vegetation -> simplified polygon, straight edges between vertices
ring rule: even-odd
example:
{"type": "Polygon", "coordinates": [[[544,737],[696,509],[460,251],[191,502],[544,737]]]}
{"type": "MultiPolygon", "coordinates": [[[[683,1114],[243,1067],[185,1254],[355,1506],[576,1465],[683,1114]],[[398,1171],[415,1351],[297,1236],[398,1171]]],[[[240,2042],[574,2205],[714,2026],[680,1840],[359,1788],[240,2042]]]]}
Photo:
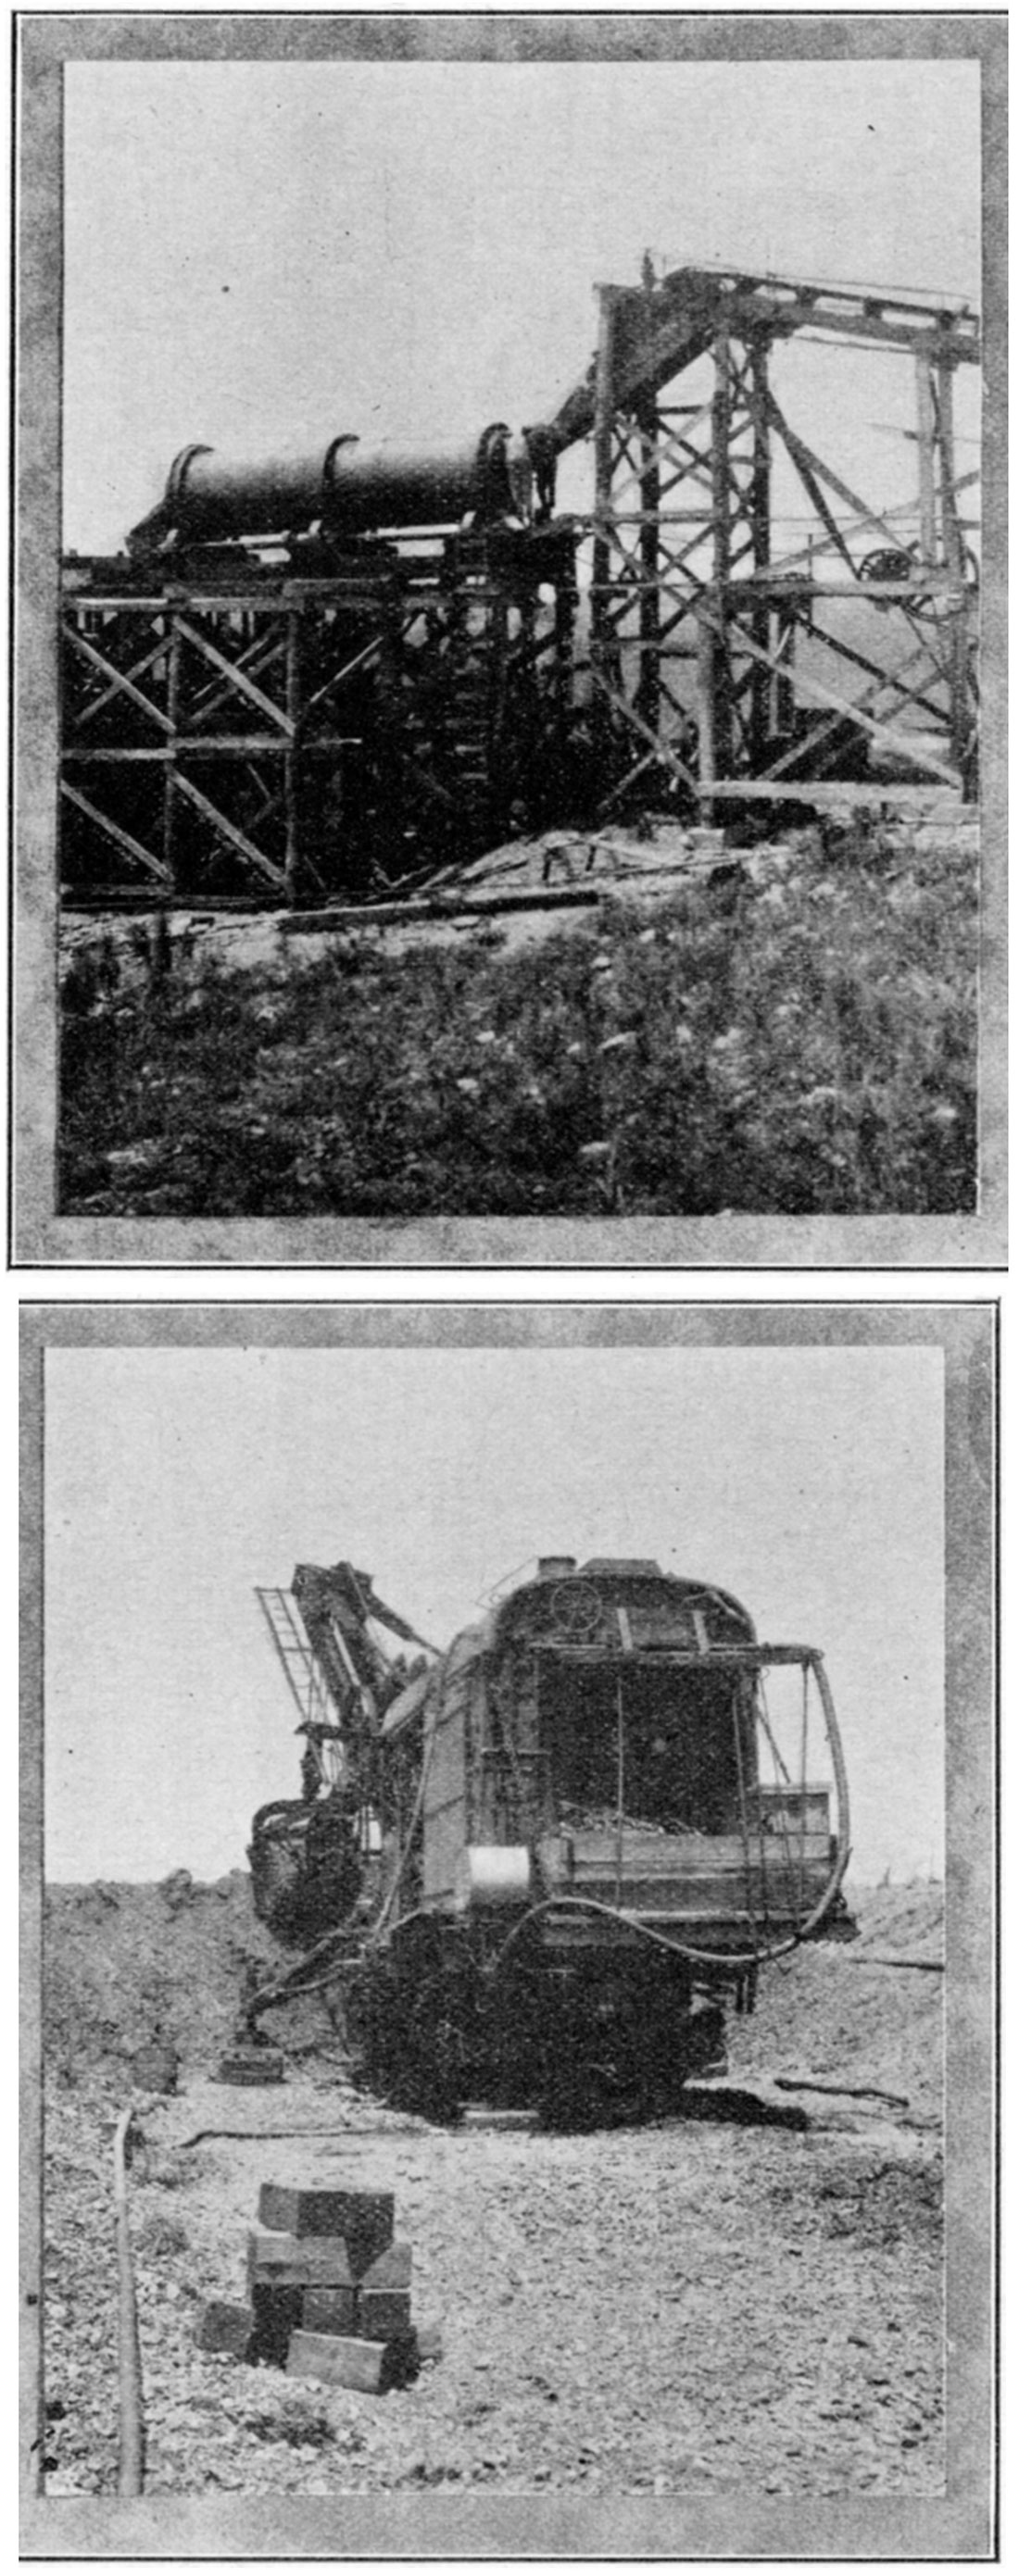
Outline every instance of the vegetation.
{"type": "Polygon", "coordinates": [[[977,898],[973,863],[953,851],[890,853],[878,832],[859,831],[834,852],[799,850],[785,873],[744,867],[737,854],[709,880],[647,906],[609,902],[534,946],[508,951],[492,925],[456,947],[437,943],[391,957],[350,938],[318,962],[301,964],[299,942],[288,974],[209,967],[189,977],[158,948],[145,989],[126,990],[113,954],[72,967],[65,990],[60,1178],[61,1213],[227,1217],[329,1214],[394,1220],[439,1215],[953,1212],[975,1206],[977,898]]]}

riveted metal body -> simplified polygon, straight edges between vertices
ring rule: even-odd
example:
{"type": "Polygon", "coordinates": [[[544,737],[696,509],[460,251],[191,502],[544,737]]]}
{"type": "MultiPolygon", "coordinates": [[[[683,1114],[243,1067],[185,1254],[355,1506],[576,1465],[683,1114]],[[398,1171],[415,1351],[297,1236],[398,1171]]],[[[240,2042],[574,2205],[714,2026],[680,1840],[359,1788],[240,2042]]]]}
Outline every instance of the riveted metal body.
{"type": "Polygon", "coordinates": [[[250,1847],[256,1907],[278,1932],[326,1946],[371,2061],[392,2082],[464,2092],[554,2084],[561,2069],[601,2070],[609,2086],[677,2084],[718,2054],[725,1992],[746,2008],[761,1964],[838,1919],[849,1846],[848,1789],[831,1695],[817,1648],[759,1643],[747,1611],[719,1586],[664,1574],[652,1561],[551,1559],[416,1671],[394,1669],[387,1689],[364,1645],[388,1614],[352,1568],[300,1569],[292,1593],[259,1596],[295,1698],[310,1709],[303,1730],[320,1749],[320,1784],[306,1806],[262,1810],[250,1847]],[[346,1863],[361,1857],[358,1898],[309,1871],[309,1834],[331,1810],[344,1819],[346,1863]]]}

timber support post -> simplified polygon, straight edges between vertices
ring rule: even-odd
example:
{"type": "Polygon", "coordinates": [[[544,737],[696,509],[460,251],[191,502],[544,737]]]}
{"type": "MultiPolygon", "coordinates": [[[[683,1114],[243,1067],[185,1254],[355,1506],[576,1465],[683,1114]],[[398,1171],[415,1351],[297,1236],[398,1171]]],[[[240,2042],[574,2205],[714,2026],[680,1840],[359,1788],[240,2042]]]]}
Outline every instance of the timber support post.
{"type": "Polygon", "coordinates": [[[590,606],[591,624],[591,657],[595,678],[603,683],[595,691],[592,713],[595,753],[599,762],[607,763],[612,736],[611,691],[614,663],[610,584],[612,549],[610,535],[615,424],[613,386],[613,318],[614,290],[607,285],[598,288],[599,314],[595,377],[594,468],[594,509],[590,606]]]}

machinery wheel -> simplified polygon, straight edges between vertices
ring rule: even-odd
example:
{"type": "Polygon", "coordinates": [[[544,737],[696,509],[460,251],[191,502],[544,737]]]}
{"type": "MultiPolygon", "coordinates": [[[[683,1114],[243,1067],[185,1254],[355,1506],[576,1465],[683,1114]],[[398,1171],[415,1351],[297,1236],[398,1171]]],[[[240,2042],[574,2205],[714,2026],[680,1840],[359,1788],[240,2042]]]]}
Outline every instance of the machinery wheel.
{"type": "Polygon", "coordinates": [[[476,2010],[470,1961],[446,1957],[438,1940],[419,1937],[396,1948],[390,1959],[389,1992],[392,2021],[387,2043],[392,2098],[404,2107],[441,2122],[456,2121],[470,2090],[468,2076],[474,2052],[476,2010]]]}

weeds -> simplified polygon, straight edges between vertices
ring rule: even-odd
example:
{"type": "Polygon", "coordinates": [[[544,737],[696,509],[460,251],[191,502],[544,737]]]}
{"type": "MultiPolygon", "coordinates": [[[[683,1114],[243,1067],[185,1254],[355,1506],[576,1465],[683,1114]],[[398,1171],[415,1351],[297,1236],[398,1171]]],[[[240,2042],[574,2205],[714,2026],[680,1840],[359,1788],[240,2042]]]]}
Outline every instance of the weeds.
{"type": "Polygon", "coordinates": [[[329,1214],[396,1220],[431,1215],[954,1212],[975,1206],[976,890],[972,866],[952,854],[917,854],[894,872],[869,854],[857,865],[808,858],[787,881],[754,890],[737,868],[645,911],[608,902],[594,929],[575,927],[532,952],[493,956],[485,933],[464,949],[424,948],[392,958],[349,947],[274,984],[263,974],[205,970],[197,984],[167,974],[142,993],[125,995],[108,969],[64,1017],[60,1212],[224,1217],[329,1214]]]}
{"type": "Polygon", "coordinates": [[[146,2213],[135,2225],[135,2250],[140,2259],[160,2262],[188,2252],[191,2242],[189,2232],[182,2220],[175,2216],[156,2211],[146,2213]]]}
{"type": "Polygon", "coordinates": [[[263,2441],[283,2442],[298,2448],[325,2449],[335,2442],[336,2429],[328,2415],[311,2401],[296,2393],[282,2399],[279,2403],[250,2410],[243,2419],[247,2429],[263,2441]]]}

